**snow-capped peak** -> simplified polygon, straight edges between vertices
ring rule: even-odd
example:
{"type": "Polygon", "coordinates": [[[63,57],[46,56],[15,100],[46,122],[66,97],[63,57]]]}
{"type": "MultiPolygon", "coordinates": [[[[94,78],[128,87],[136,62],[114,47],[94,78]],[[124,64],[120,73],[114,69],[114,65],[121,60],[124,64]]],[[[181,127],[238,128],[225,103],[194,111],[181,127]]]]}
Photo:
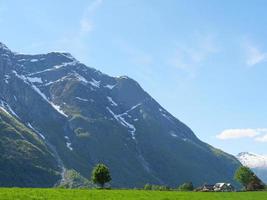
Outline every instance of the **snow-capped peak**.
{"type": "Polygon", "coordinates": [[[254,153],[248,152],[244,152],[240,153],[236,156],[241,163],[245,166],[249,167],[250,168],[267,168],[267,155],[259,155],[254,153]]]}

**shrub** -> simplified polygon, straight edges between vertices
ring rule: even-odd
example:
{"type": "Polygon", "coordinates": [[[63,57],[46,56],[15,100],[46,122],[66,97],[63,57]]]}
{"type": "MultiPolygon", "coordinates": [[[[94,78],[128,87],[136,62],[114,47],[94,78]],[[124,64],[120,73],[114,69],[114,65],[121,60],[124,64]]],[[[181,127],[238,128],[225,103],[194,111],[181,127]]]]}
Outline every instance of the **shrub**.
{"type": "Polygon", "coordinates": [[[185,183],[179,186],[178,189],[180,191],[193,191],[194,189],[192,182],[188,182],[190,183],[185,183]]]}
{"type": "Polygon", "coordinates": [[[148,184],[147,183],[144,187],[144,190],[152,190],[152,185],[148,184]]]}

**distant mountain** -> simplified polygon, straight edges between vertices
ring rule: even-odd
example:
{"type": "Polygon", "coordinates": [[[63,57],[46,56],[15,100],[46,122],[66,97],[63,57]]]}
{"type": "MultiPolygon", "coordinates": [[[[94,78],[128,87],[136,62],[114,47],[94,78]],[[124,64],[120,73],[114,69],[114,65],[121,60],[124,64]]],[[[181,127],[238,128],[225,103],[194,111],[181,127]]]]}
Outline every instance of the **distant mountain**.
{"type": "Polygon", "coordinates": [[[4,45],[0,43],[0,98],[3,116],[0,121],[5,124],[7,119],[14,121],[16,125],[10,124],[10,128],[0,126],[0,137],[6,137],[0,141],[0,155],[5,157],[1,162],[10,163],[14,168],[0,166],[0,174],[13,174],[13,178],[9,176],[0,176],[0,186],[18,186],[45,187],[64,182],[65,173],[70,170],[80,173],[79,177],[89,177],[93,166],[97,163],[102,162],[109,166],[113,179],[111,183],[113,187],[142,187],[145,183],[162,184],[174,187],[184,182],[191,181],[196,185],[218,182],[233,182],[232,178],[235,170],[241,165],[236,158],[217,149],[199,140],[189,127],[174,117],[154,100],[149,94],[145,92],[137,82],[127,76],[111,77],[81,63],[67,53],[54,52],[46,54],[32,55],[18,54],[11,51],[4,45]],[[27,147],[22,146],[27,143],[27,147]],[[7,128],[9,132],[5,133],[7,128]]]}
{"type": "Polygon", "coordinates": [[[241,163],[245,166],[246,166],[252,169],[258,177],[260,177],[266,184],[267,182],[267,156],[260,155],[252,153],[246,152],[242,152],[237,155],[237,157],[241,163]]]}

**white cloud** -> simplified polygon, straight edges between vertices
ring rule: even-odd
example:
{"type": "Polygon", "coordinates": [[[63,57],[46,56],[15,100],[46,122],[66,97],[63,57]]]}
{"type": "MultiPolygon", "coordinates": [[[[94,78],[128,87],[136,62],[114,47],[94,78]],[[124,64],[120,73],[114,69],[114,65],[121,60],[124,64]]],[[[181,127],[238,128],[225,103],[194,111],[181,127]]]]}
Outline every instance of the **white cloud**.
{"type": "Polygon", "coordinates": [[[82,18],[80,22],[80,31],[83,33],[88,33],[92,31],[93,30],[93,26],[91,21],[88,19],[82,18]]]}
{"type": "Polygon", "coordinates": [[[260,135],[262,129],[228,129],[226,130],[225,130],[216,136],[219,139],[224,140],[231,139],[248,138],[254,138],[256,136],[260,135]]]}
{"type": "Polygon", "coordinates": [[[267,134],[260,136],[255,138],[255,141],[262,142],[267,142],[267,134]]]}
{"type": "Polygon", "coordinates": [[[46,45],[50,46],[53,50],[55,49],[59,51],[66,51],[66,50],[72,53],[76,58],[82,62],[86,62],[89,58],[88,58],[90,55],[88,45],[86,42],[86,40],[90,34],[94,29],[94,27],[93,18],[97,11],[101,6],[103,4],[103,0],[92,0],[85,9],[80,19],[77,24],[78,28],[76,29],[77,31],[70,35],[64,35],[60,38],[52,43],[46,43],[46,45]]]}
{"type": "Polygon", "coordinates": [[[90,4],[89,5],[84,12],[82,17],[80,21],[80,33],[81,35],[86,34],[92,31],[93,29],[92,17],[93,15],[99,7],[103,4],[103,0],[95,0],[90,4]]]}
{"type": "Polygon", "coordinates": [[[253,66],[267,61],[267,52],[262,52],[260,49],[253,45],[249,44],[247,44],[246,47],[246,64],[249,66],[253,66]]]}
{"type": "Polygon", "coordinates": [[[196,38],[192,41],[188,42],[184,44],[179,43],[176,48],[174,55],[170,60],[170,63],[174,66],[179,69],[184,70],[189,72],[195,69],[201,65],[213,54],[218,52],[218,49],[215,43],[214,37],[210,35],[206,36],[193,36],[190,38],[196,38]]]}
{"type": "Polygon", "coordinates": [[[254,129],[228,129],[221,132],[220,134],[216,135],[216,139],[217,138],[221,140],[228,140],[245,138],[249,138],[257,142],[263,142],[261,143],[267,142],[267,128],[258,128],[254,129]]]}

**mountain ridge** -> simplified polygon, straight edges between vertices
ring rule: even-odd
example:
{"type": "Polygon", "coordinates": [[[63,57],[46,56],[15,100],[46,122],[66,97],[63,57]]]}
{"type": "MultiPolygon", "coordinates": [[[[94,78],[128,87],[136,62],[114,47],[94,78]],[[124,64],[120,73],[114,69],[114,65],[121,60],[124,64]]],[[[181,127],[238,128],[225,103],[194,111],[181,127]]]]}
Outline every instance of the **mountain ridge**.
{"type": "Polygon", "coordinates": [[[221,181],[234,182],[232,178],[235,170],[240,164],[234,157],[210,146],[199,140],[190,128],[169,113],[146,92],[142,88],[136,81],[126,76],[112,77],[79,62],[68,53],[53,53],[34,55],[18,54],[11,51],[4,45],[0,43],[0,100],[5,103],[8,111],[23,124],[29,127],[41,138],[48,149],[53,149],[62,162],[61,171],[68,170],[75,170],[85,177],[89,177],[89,173],[94,165],[99,162],[103,162],[110,166],[113,177],[112,184],[116,187],[141,187],[146,183],[162,184],[174,186],[187,181],[192,181],[196,184],[221,181]],[[210,160],[207,166],[206,160],[210,160]]]}

